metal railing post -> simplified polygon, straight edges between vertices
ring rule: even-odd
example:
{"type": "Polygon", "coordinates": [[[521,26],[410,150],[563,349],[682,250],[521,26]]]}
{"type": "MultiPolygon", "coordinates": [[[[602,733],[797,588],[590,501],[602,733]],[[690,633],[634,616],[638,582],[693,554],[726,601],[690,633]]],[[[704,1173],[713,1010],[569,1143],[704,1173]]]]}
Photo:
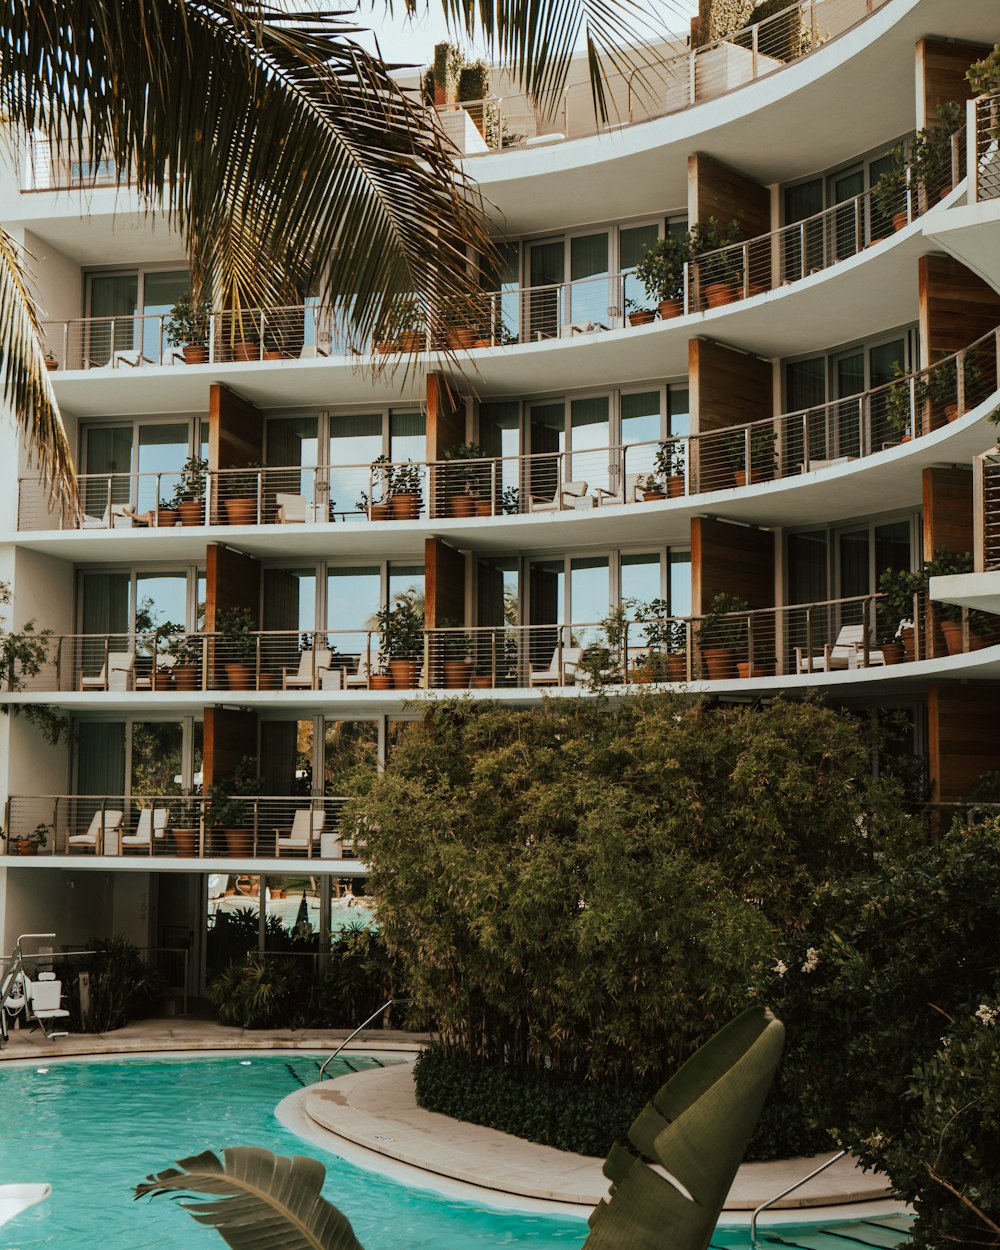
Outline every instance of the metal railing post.
{"type": "Polygon", "coordinates": [[[956,391],[957,411],[960,416],[966,412],[965,395],[965,374],[966,350],[963,349],[959,351],[956,361],[956,391]]]}

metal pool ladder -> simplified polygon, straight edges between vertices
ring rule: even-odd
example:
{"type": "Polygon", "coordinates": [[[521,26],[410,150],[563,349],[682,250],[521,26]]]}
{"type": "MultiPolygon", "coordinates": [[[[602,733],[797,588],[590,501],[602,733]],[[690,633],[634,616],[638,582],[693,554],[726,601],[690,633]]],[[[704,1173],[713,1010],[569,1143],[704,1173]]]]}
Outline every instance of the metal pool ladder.
{"type": "Polygon", "coordinates": [[[758,1218],[762,1213],[824,1171],[838,1161],[848,1153],[846,1149],[842,1149],[818,1167],[805,1176],[764,1202],[752,1212],[750,1224],[751,1246],[757,1246],[757,1224],[758,1218]]]}
{"type": "Polygon", "coordinates": [[[390,998],[368,1017],[352,1032],[343,1041],[338,1047],[324,1062],[320,1069],[319,1080],[323,1080],[327,1068],[340,1054],[353,1039],[373,1020],[393,1005],[406,1003],[408,999],[396,999],[390,998]]]}

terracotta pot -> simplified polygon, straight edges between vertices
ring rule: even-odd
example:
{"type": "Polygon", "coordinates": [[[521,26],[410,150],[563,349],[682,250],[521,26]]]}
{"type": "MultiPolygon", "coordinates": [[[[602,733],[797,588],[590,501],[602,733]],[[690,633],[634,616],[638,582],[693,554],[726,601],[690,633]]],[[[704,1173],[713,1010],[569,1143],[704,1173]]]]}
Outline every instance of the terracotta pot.
{"type": "Polygon", "coordinates": [[[725,282],[708,283],[704,289],[707,305],[711,308],[722,306],[735,301],[739,298],[739,289],[733,283],[725,282]]]}
{"type": "Polygon", "coordinates": [[[903,229],[908,223],[908,217],[906,211],[902,211],[894,214],[893,215],[892,219],[894,230],[898,232],[903,229]]]}
{"type": "MultiPolygon", "coordinates": [[[[961,621],[942,619],[939,624],[944,638],[946,650],[949,655],[963,654],[962,627],[961,621]]],[[[969,644],[969,650],[979,649],[984,644],[984,640],[970,633],[969,644]],[[979,644],[979,647],[973,647],[972,643],[974,636],[979,644]]]]}
{"type": "Polygon", "coordinates": [[[949,183],[941,189],[938,196],[939,200],[943,200],[945,198],[952,192],[953,188],[952,184],[949,183]]]}
{"type": "Polygon", "coordinates": [[[683,301],[680,299],[667,299],[660,301],[658,308],[659,313],[662,320],[666,320],[680,316],[683,312],[683,301]]]}
{"type": "Polygon", "coordinates": [[[913,626],[905,627],[899,631],[899,636],[904,652],[906,662],[913,662],[915,658],[915,632],[913,626]]]}
{"type": "Polygon", "coordinates": [[[661,491],[649,491],[643,490],[643,497],[644,501],[658,501],[663,500],[667,497],[665,492],[661,491]]]}
{"type": "MultiPolygon", "coordinates": [[[[746,470],[734,470],[734,479],[736,487],[745,487],[747,484],[747,474],[746,470]]],[[[750,474],[750,484],[754,484],[763,480],[763,471],[759,469],[753,469],[750,474]]]]}
{"type": "Polygon", "coordinates": [[[492,515],[492,504],[490,499],[477,499],[475,502],[475,514],[479,517],[487,517],[492,515]]]}
{"type": "Polygon", "coordinates": [[[904,648],[902,642],[892,641],[893,642],[883,643],[880,648],[885,665],[893,665],[903,663],[905,658],[904,648]]]}
{"type": "Polygon", "coordinates": [[[258,675],[258,689],[262,691],[268,691],[277,689],[277,679],[275,673],[263,672],[258,675]]]}
{"type": "Polygon", "coordinates": [[[393,688],[400,689],[413,689],[417,687],[421,668],[421,661],[417,659],[389,659],[388,664],[393,688]]]}
{"type": "Polygon", "coordinates": [[[393,520],[414,520],[419,518],[421,503],[421,494],[394,494],[390,501],[390,512],[393,520]]]}
{"type": "Polygon", "coordinates": [[[473,688],[480,689],[491,689],[493,685],[493,679],[491,674],[477,674],[473,676],[472,682],[473,688]]]}
{"type": "Polygon", "coordinates": [[[180,691],[196,691],[200,685],[200,668],[195,665],[175,665],[172,671],[176,689],[180,691]]]}
{"type": "Polygon", "coordinates": [[[384,503],[374,503],[369,505],[368,512],[369,519],[373,521],[380,521],[390,519],[390,504],[386,502],[384,503]]]}
{"type": "Polygon", "coordinates": [[[57,371],[59,367],[59,364],[57,360],[53,358],[46,357],[44,362],[45,366],[48,371],[57,371]]]}
{"type": "Polygon", "coordinates": [[[26,839],[14,839],[11,844],[13,853],[20,856],[33,856],[37,855],[38,848],[36,844],[31,842],[26,839]]]}
{"type": "Polygon", "coordinates": [[[203,344],[195,344],[184,344],[181,349],[183,358],[186,364],[190,365],[207,363],[209,359],[209,351],[207,345],[203,344]]]}
{"type": "Polygon", "coordinates": [[[286,355],[283,351],[276,349],[265,349],[262,354],[262,358],[267,361],[277,361],[286,359],[286,355]]]}
{"type": "Polygon", "coordinates": [[[476,501],[469,495],[462,494],[451,497],[449,501],[449,511],[452,516],[465,518],[475,515],[476,509],[476,501]]]}
{"type": "Polygon", "coordinates": [[[666,668],[668,680],[672,682],[681,682],[687,680],[686,661],[686,654],[684,654],[666,656],[666,668]]]}
{"type": "Polygon", "coordinates": [[[243,690],[254,689],[254,666],[243,662],[228,662],[223,664],[226,675],[227,684],[229,689],[238,689],[243,690]]]}
{"type": "Polygon", "coordinates": [[[243,341],[234,343],[232,350],[232,357],[234,361],[243,362],[254,361],[260,359],[260,344],[256,342],[243,341]]]}
{"type": "Polygon", "coordinates": [[[655,314],[653,310],[640,310],[628,314],[629,326],[638,326],[652,323],[655,318],[655,314]]]}
{"type": "Polygon", "coordinates": [[[749,661],[738,661],[737,666],[738,676],[742,679],[753,677],[771,676],[772,672],[773,666],[759,661],[753,661],[753,671],[751,675],[751,665],[749,661]]]}
{"type": "Polygon", "coordinates": [[[225,834],[227,852],[230,857],[246,857],[252,853],[253,838],[252,831],[244,829],[226,829],[225,834]]]}
{"type": "Polygon", "coordinates": [[[767,292],[769,287],[763,283],[759,282],[750,282],[747,287],[747,298],[752,298],[767,292]]]}
{"type": "Polygon", "coordinates": [[[238,498],[226,499],[223,502],[227,524],[232,525],[248,525],[255,524],[257,519],[257,500],[252,497],[242,497],[238,498]]]}
{"type": "Polygon", "coordinates": [[[392,677],[388,674],[372,674],[369,679],[369,688],[373,690],[387,690],[392,688],[392,677]]]}
{"type": "Polygon", "coordinates": [[[178,502],[177,509],[180,515],[181,524],[185,526],[194,526],[205,525],[205,500],[178,502]]]}
{"type": "Polygon", "coordinates": [[[737,674],[736,657],[735,653],[729,648],[709,648],[702,650],[702,656],[709,680],[721,680],[734,678],[737,674]]]}
{"type": "Polygon", "coordinates": [[[672,498],[678,498],[684,495],[685,480],[683,476],[670,476],[665,479],[667,497],[672,498]]]}
{"type": "Polygon", "coordinates": [[[197,848],[198,830],[194,828],[173,828],[171,832],[174,840],[177,856],[190,857],[197,855],[197,848]]]}
{"type": "Polygon", "coordinates": [[[165,527],[175,527],[178,523],[179,519],[179,515],[176,509],[168,508],[159,508],[156,512],[156,525],[158,528],[165,527]]]}
{"type": "Polygon", "coordinates": [[[958,417],[959,413],[957,400],[948,402],[944,404],[944,414],[946,419],[949,423],[955,421],[958,417]]]}
{"type": "Polygon", "coordinates": [[[468,327],[453,327],[447,331],[447,346],[453,350],[467,350],[473,347],[476,336],[474,330],[468,327]]]}
{"type": "Polygon", "coordinates": [[[443,660],[444,687],[448,689],[465,689],[469,688],[474,665],[466,660],[443,660]]]}

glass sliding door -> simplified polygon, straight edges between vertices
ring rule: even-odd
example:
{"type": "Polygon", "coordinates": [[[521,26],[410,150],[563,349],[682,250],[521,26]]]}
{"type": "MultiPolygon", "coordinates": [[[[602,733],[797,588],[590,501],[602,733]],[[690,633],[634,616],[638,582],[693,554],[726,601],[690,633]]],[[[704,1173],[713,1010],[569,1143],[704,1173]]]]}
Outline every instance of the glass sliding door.
{"type": "MultiPolygon", "coordinates": [[[[347,658],[347,671],[358,675],[360,661],[369,659],[369,631],[375,626],[375,618],[382,601],[382,586],[381,567],[375,565],[366,567],[329,568],[327,578],[326,628],[331,632],[329,639],[330,645],[347,658]]],[[[377,637],[373,636],[370,643],[373,648],[377,646],[377,637]]]]}
{"type": "Polygon", "coordinates": [[[560,330],[562,286],[565,280],[565,241],[561,239],[530,244],[528,250],[528,284],[530,289],[525,310],[527,322],[527,341],[556,337],[560,330]]]}
{"type": "Polygon", "coordinates": [[[138,341],[136,315],[138,311],[139,279],[137,272],[113,274],[95,274],[90,277],[88,330],[84,347],[85,367],[98,367],[114,363],[119,352],[134,357],[139,345],[138,341]]]}
{"type": "Polygon", "coordinates": [[[607,556],[575,557],[570,562],[570,589],[569,620],[573,627],[574,646],[586,646],[597,641],[599,629],[597,623],[608,613],[610,601],[609,560],[607,556]]]}
{"type": "Polygon", "coordinates": [[[191,287],[190,273],[186,270],[148,271],[142,274],[142,315],[141,350],[144,360],[153,363],[169,363],[173,353],[180,350],[168,344],[163,329],[163,320],[181,297],[189,294],[191,287]]]}
{"type": "Polygon", "coordinates": [[[81,631],[86,637],[80,642],[80,675],[96,677],[103,671],[109,652],[128,652],[131,610],[131,575],[127,572],[85,573],[80,578],[81,615],[81,631]]]}
{"type": "Polygon", "coordinates": [[[89,426],[84,433],[84,452],[86,480],[83,485],[83,508],[86,517],[94,521],[107,520],[111,505],[124,505],[132,501],[132,474],[133,426],[89,426]]]}
{"type": "Polygon", "coordinates": [[[612,303],[609,288],[609,236],[606,232],[581,236],[570,238],[570,274],[571,278],[569,320],[573,325],[590,324],[609,326],[610,321],[609,309],[612,303]]]}
{"type": "MultiPolygon", "coordinates": [[[[661,392],[653,391],[620,395],[620,442],[625,451],[621,458],[623,463],[616,466],[619,471],[628,474],[641,474],[647,476],[653,472],[661,435],[661,392]]],[[[613,487],[617,492],[623,484],[620,479],[613,483],[613,487]]]]}
{"type": "Polygon", "coordinates": [[[188,423],[166,424],[139,424],[138,437],[136,509],[140,512],[145,512],[171,501],[180,479],[180,472],[188,457],[191,431],[188,423]]]}
{"type": "MultiPolygon", "coordinates": [[[[328,488],[328,506],[330,519],[340,517],[357,519],[356,512],[366,509],[362,495],[371,496],[373,492],[369,466],[384,452],[383,414],[379,413],[330,417],[328,488]]],[[[380,494],[374,502],[381,502],[380,494]]]]}
{"type": "Polygon", "coordinates": [[[648,249],[656,243],[659,236],[659,228],[655,222],[631,227],[622,227],[619,231],[619,271],[622,276],[622,287],[609,293],[610,315],[621,325],[626,312],[625,302],[631,300],[645,307],[651,298],[634,276],[635,269],[648,249]]]}
{"type": "Polygon", "coordinates": [[[833,214],[832,236],[830,240],[829,264],[844,259],[855,254],[864,247],[864,203],[855,199],[864,192],[864,172],[862,167],[833,176],[830,181],[830,196],[832,205],[842,205],[833,214]]]}
{"type": "Polygon", "coordinates": [[[498,459],[495,478],[496,499],[495,504],[498,510],[517,512],[519,504],[519,491],[521,486],[519,457],[521,452],[519,404],[515,401],[504,403],[485,403],[480,406],[479,431],[479,441],[485,456],[498,459]]]}
{"type": "Polygon", "coordinates": [[[827,362],[825,356],[788,363],[785,368],[785,405],[787,413],[804,413],[800,420],[786,423],[786,445],[784,452],[786,463],[793,464],[797,461],[805,464],[805,447],[808,442],[808,461],[832,459],[832,448],[835,444],[830,412],[825,408],[827,362]]]}
{"type": "Polygon", "coordinates": [[[164,796],[181,794],[183,790],[183,725],[179,722],[159,721],[137,722],[131,724],[130,776],[129,791],[133,796],[164,796]]]}
{"type": "Polygon", "coordinates": [[[306,503],[306,515],[308,519],[324,520],[330,514],[326,511],[328,482],[325,470],[318,471],[318,419],[314,417],[272,418],[266,422],[266,462],[271,467],[265,478],[264,514],[269,517],[275,514],[278,505],[276,497],[278,493],[304,496],[306,503]]]}
{"type": "MultiPolygon", "coordinates": [[[[872,389],[885,386],[906,370],[906,341],[902,338],[874,346],[869,351],[869,373],[868,386],[872,389]]],[[[896,441],[905,435],[912,436],[920,431],[914,430],[911,422],[904,431],[889,422],[886,415],[888,392],[883,391],[872,396],[871,407],[872,442],[874,450],[881,447],[883,443],[896,441]]]]}
{"type": "Polygon", "coordinates": [[[824,207],[824,191],[822,178],[784,188],[784,221],[787,226],[801,223],[799,230],[785,230],[782,259],[783,268],[782,279],[786,282],[797,281],[822,265],[825,251],[822,219],[816,220],[814,215],[821,214],[824,207]]]}
{"type": "MultiPolygon", "coordinates": [[[[663,598],[661,579],[661,559],[658,553],[621,554],[619,581],[620,603],[625,604],[632,600],[638,605],[643,605],[663,598]]],[[[631,657],[634,648],[640,648],[646,644],[645,631],[641,625],[631,625],[628,634],[628,643],[631,657]]]]}
{"type": "Polygon", "coordinates": [[[834,456],[858,456],[869,443],[866,416],[863,404],[859,401],[849,402],[849,397],[862,395],[866,388],[865,352],[861,349],[835,358],[833,372],[835,398],[843,402],[837,405],[835,427],[835,445],[832,449],[834,456]]]}
{"type": "Polygon", "coordinates": [[[586,482],[590,491],[609,489],[610,434],[610,402],[607,395],[572,401],[570,408],[571,442],[571,451],[567,473],[570,480],[586,482]]]}
{"type": "Polygon", "coordinates": [[[561,480],[561,464],[566,442],[565,421],[565,409],[562,403],[532,405],[529,414],[529,448],[530,458],[527,469],[527,491],[534,498],[554,499],[561,480]]]}

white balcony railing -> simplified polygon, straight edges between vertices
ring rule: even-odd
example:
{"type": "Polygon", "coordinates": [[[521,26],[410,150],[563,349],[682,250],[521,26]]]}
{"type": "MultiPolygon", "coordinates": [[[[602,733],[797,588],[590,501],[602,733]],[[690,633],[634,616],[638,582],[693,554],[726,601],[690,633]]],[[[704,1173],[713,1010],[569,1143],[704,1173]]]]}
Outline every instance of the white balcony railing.
{"type": "Polygon", "coordinates": [[[975,201],[983,201],[1000,198],[1000,93],[980,97],[969,102],[967,127],[969,155],[968,162],[972,175],[972,190],[970,198],[975,201]]]}

